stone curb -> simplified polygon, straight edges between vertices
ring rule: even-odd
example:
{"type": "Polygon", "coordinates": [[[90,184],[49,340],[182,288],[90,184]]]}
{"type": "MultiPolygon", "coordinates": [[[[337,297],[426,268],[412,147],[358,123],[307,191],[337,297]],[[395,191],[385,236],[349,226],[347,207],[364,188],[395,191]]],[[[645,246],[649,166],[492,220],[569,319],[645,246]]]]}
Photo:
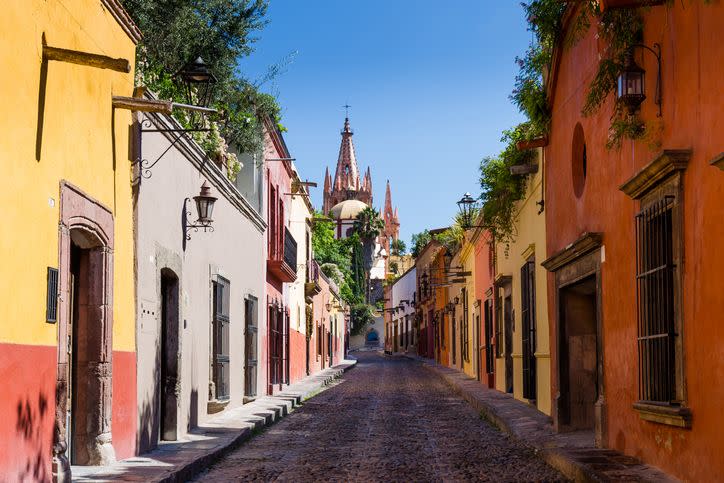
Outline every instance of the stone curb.
{"type": "Polygon", "coordinates": [[[255,426],[254,431],[247,428],[239,432],[241,433],[226,444],[212,450],[169,474],[165,477],[155,480],[159,483],[179,483],[188,481],[199,474],[225,455],[237,448],[251,437],[255,431],[271,425],[288,415],[305,401],[312,398],[322,392],[333,382],[338,379],[347,371],[356,366],[356,360],[350,360],[349,364],[341,364],[328,369],[335,371],[330,374],[318,374],[307,377],[314,379],[321,379],[320,385],[301,394],[293,393],[292,397],[287,393],[288,389],[272,397],[280,399],[287,399],[290,403],[287,410],[279,413],[270,418],[265,418],[263,422],[255,426]]]}
{"type": "Polygon", "coordinates": [[[357,360],[348,357],[345,362],[292,384],[278,394],[257,399],[265,405],[255,412],[251,427],[235,428],[223,428],[223,422],[211,422],[207,429],[219,434],[218,440],[214,442],[215,446],[207,450],[194,449],[193,442],[179,443],[177,448],[170,451],[156,450],[118,463],[130,465],[123,468],[103,467],[97,472],[73,477],[73,481],[91,482],[116,481],[142,481],[164,483],[178,483],[187,481],[195,477],[225,455],[237,448],[263,428],[271,425],[291,413],[305,401],[324,391],[331,384],[347,371],[356,366],[357,360]],[[145,459],[157,455],[159,451],[163,451],[163,457],[159,457],[159,462],[165,466],[160,468],[143,464],[134,465],[134,460],[145,459]]]}
{"type": "MultiPolygon", "coordinates": [[[[532,441],[524,435],[518,433],[509,420],[500,414],[497,408],[477,398],[474,394],[463,387],[449,374],[441,370],[434,364],[422,358],[407,354],[403,356],[421,364],[425,369],[441,378],[453,391],[467,402],[484,418],[500,430],[530,448],[550,466],[561,472],[565,477],[577,482],[597,483],[612,481],[611,477],[598,471],[591,465],[578,460],[573,453],[577,450],[585,450],[585,448],[547,447],[539,441],[532,441]]],[[[677,482],[678,480],[653,467],[638,463],[629,468],[627,472],[622,472],[619,481],[666,482],[677,482]]],[[[454,369],[446,368],[461,377],[470,377],[454,369]]],[[[606,453],[615,454],[613,450],[606,453]]]]}

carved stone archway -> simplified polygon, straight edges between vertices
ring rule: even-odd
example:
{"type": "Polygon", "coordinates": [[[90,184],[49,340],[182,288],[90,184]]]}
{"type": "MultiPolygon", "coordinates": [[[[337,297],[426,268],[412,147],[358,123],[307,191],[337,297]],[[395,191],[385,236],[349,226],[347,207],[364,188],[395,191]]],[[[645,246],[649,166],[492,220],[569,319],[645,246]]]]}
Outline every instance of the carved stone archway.
{"type": "Polygon", "coordinates": [[[111,427],[113,294],[113,264],[114,226],[112,212],[76,187],[63,181],[60,186],[59,259],[59,309],[56,402],[56,429],[54,437],[54,472],[61,480],[69,476],[68,463],[83,465],[106,465],[115,461],[115,453],[112,444],[111,427]],[[72,435],[73,458],[68,452],[68,405],[70,400],[72,411],[72,435]]]}

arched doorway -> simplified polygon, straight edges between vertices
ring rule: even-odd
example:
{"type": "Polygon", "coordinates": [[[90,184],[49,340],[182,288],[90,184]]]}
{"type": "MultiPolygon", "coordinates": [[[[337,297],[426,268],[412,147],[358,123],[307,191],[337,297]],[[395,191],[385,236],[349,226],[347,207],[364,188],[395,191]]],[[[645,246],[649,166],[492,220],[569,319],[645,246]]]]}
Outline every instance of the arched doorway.
{"type": "Polygon", "coordinates": [[[160,334],[160,367],[158,383],[160,387],[158,419],[160,429],[159,440],[172,441],[177,440],[178,398],[179,337],[179,280],[177,276],[171,269],[163,268],[160,274],[161,327],[160,334]]]}
{"type": "Polygon", "coordinates": [[[68,463],[79,465],[106,465],[115,461],[115,452],[112,445],[111,427],[113,286],[113,217],[110,211],[71,185],[62,182],[61,189],[59,236],[60,296],[59,300],[58,361],[56,392],[56,428],[53,448],[58,470],[69,476],[68,463]]]}
{"type": "Polygon", "coordinates": [[[367,334],[365,340],[366,345],[369,346],[378,346],[379,344],[379,336],[378,332],[374,329],[371,329],[367,334]]]}

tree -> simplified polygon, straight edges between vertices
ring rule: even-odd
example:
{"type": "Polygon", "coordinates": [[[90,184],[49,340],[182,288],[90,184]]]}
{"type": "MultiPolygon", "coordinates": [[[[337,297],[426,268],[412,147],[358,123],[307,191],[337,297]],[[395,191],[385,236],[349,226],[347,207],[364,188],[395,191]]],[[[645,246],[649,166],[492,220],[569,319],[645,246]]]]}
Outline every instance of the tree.
{"type": "MultiPolygon", "coordinates": [[[[230,178],[234,179],[240,165],[234,153],[227,150],[227,142],[239,152],[255,154],[263,147],[263,120],[266,116],[284,130],[280,123],[280,109],[274,96],[260,92],[259,87],[241,76],[237,67],[240,59],[253,51],[252,46],[256,39],[253,34],[264,28],[267,0],[123,0],[124,7],[145,35],[137,51],[136,84],[148,87],[161,98],[182,103],[188,102],[185,90],[175,82],[174,75],[187,63],[201,56],[217,80],[210,105],[223,114],[224,121],[208,121],[213,132],[197,132],[192,136],[204,149],[210,157],[218,162],[226,162],[230,178]]],[[[189,127],[188,111],[176,110],[173,114],[181,124],[189,127]]]]}
{"type": "Polygon", "coordinates": [[[406,245],[404,241],[400,239],[397,239],[392,241],[391,247],[392,255],[399,256],[401,256],[405,254],[406,250],[406,245]]]}
{"type": "Polygon", "coordinates": [[[353,226],[355,232],[359,234],[360,237],[363,241],[368,240],[373,240],[381,234],[385,226],[378,211],[372,207],[368,206],[358,213],[353,226]]]}
{"type": "Polygon", "coordinates": [[[412,235],[411,243],[412,247],[411,253],[413,257],[417,258],[423,249],[432,239],[431,233],[427,229],[422,232],[418,233],[412,235]]]}

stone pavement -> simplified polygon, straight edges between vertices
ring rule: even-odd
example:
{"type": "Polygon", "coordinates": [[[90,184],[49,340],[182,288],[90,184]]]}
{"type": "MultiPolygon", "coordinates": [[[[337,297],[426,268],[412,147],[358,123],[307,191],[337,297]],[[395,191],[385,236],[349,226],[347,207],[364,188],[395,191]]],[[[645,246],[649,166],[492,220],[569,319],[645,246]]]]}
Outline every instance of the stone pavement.
{"type": "Polygon", "coordinates": [[[156,450],[139,456],[120,461],[112,466],[100,467],[72,467],[73,481],[86,482],[122,481],[173,482],[186,481],[205,469],[224,454],[236,447],[266,426],[287,415],[304,401],[324,390],[356,364],[356,360],[346,360],[340,364],[303,379],[289,386],[278,395],[261,397],[250,403],[219,413],[179,441],[169,442],[162,442],[156,450]]]}
{"type": "Polygon", "coordinates": [[[624,455],[614,450],[594,448],[593,432],[555,433],[550,418],[524,402],[516,400],[509,394],[490,389],[474,379],[455,369],[448,368],[428,359],[410,355],[405,355],[409,359],[416,360],[431,372],[443,379],[452,389],[469,403],[481,416],[515,439],[529,446],[550,465],[572,480],[597,482],[614,481],[643,482],[674,482],[678,480],[656,468],[642,463],[635,458],[624,455]]]}
{"type": "Polygon", "coordinates": [[[331,481],[496,481],[564,481],[564,477],[538,457],[531,449],[493,427],[439,378],[412,361],[402,358],[385,357],[375,352],[357,353],[358,365],[331,388],[303,405],[291,415],[231,452],[198,477],[198,481],[281,481],[304,482],[331,481]]]}

